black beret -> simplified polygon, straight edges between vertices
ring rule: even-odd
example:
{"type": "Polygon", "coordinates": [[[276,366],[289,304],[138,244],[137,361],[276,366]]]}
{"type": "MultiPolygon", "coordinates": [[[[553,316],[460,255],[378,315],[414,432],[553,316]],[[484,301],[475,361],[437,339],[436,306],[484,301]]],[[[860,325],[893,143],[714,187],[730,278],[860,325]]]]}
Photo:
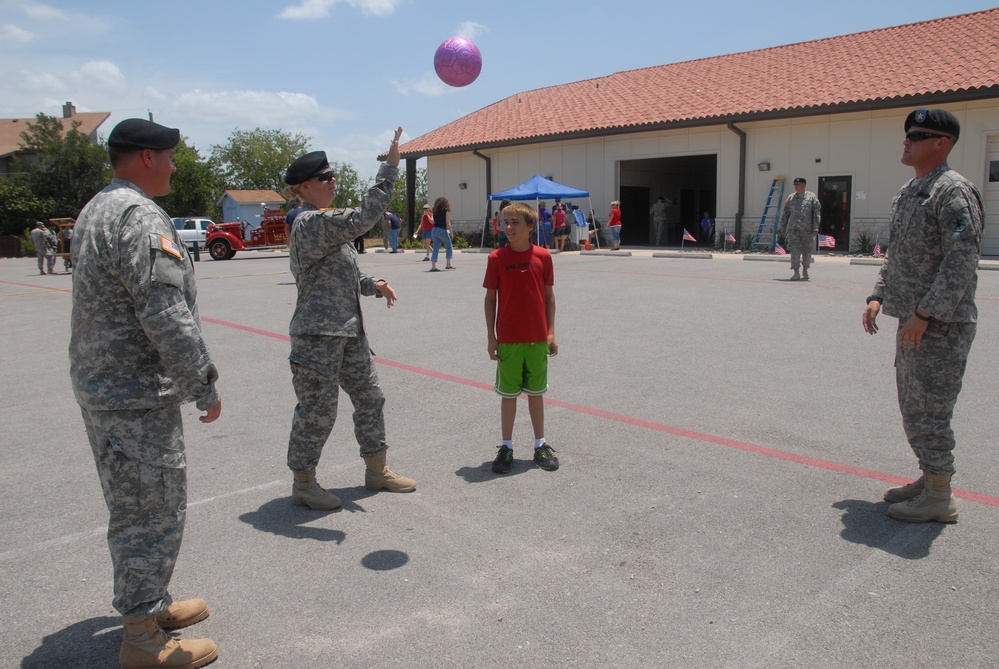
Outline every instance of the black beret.
{"type": "Polygon", "coordinates": [[[905,120],[904,128],[907,133],[910,127],[914,126],[951,135],[956,139],[960,133],[960,124],[955,115],[943,109],[917,109],[910,113],[905,120]]]}
{"type": "Polygon", "coordinates": [[[325,151],[314,151],[296,159],[288,168],[285,175],[285,182],[289,185],[296,185],[316,176],[325,170],[329,165],[325,151]]]}
{"type": "Polygon", "coordinates": [[[807,184],[807,182],[805,178],[801,177],[798,177],[793,180],[793,184],[807,184]]]}
{"type": "Polygon", "coordinates": [[[112,148],[130,150],[139,150],[143,149],[162,150],[170,149],[176,146],[180,140],[180,133],[178,129],[169,128],[147,120],[135,118],[125,120],[116,125],[108,138],[108,146],[112,148]]]}

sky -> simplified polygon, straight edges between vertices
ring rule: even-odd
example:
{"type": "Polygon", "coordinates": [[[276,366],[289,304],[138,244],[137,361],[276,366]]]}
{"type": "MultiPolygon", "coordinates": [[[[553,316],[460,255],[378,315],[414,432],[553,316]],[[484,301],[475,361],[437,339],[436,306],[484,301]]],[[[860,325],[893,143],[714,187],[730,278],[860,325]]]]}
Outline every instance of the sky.
{"type": "Polygon", "coordinates": [[[350,163],[365,179],[377,172],[377,155],[387,149],[395,126],[403,126],[405,142],[516,93],[629,70],[806,41],[988,9],[992,3],[972,0],[841,0],[837,3],[712,0],[678,3],[649,0],[615,0],[587,8],[585,3],[551,0],[458,1],[454,0],[138,0],[64,1],[0,0],[0,118],[30,118],[40,112],[61,117],[63,103],[70,100],[80,112],[108,112],[112,115],[99,131],[105,137],[124,118],[143,117],[176,128],[206,157],[214,145],[225,144],[234,130],[274,129],[307,135],[311,149],[326,151],[330,160],[350,163]],[[473,40],[484,56],[479,79],[465,88],[451,88],[438,81],[432,66],[436,46],[456,34],[473,40]]]}

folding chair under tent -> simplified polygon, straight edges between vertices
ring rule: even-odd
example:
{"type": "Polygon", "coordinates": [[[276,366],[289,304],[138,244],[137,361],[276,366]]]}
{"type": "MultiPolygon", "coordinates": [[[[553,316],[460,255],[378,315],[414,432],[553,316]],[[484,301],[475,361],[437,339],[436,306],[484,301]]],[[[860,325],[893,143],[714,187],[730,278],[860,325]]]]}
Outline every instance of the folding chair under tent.
{"type": "MultiPolygon", "coordinates": [[[[545,178],[539,175],[535,175],[521,184],[505,191],[488,195],[488,201],[501,201],[505,199],[516,201],[535,200],[535,209],[539,204],[541,199],[547,200],[557,198],[564,200],[581,199],[586,198],[589,212],[593,211],[592,205],[589,199],[589,192],[566,186],[545,178]]],[[[489,223],[487,215],[484,225],[482,239],[485,240],[485,234],[489,223]]],[[[540,220],[535,233],[540,234],[540,220]]],[[[599,249],[599,235],[596,235],[597,246],[599,249]]],[[[577,225],[573,222],[567,220],[567,225],[577,225]]],[[[587,224],[586,233],[587,239],[589,234],[589,227],[587,224]]]]}

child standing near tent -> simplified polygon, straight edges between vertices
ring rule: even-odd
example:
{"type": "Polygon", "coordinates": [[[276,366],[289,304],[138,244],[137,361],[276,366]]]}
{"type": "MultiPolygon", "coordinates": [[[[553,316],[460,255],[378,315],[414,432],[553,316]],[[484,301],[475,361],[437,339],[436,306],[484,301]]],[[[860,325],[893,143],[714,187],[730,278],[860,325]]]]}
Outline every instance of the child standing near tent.
{"type": "Polygon", "coordinates": [[[540,222],[538,242],[539,246],[550,249],[552,244],[552,232],[553,218],[551,213],[546,207],[546,202],[542,201],[539,205],[538,212],[538,218],[540,222]]]}
{"type": "Polygon", "coordinates": [[[508,246],[490,252],[483,286],[486,290],[485,314],[488,336],[488,352],[491,359],[497,361],[495,390],[501,397],[501,425],[502,441],[492,467],[494,473],[509,473],[513,460],[513,430],[516,417],[518,397],[522,392],[528,395],[528,407],[534,434],[534,462],[545,471],[555,471],[560,467],[555,452],[545,440],[543,395],[548,389],[547,373],[548,357],[558,354],[558,346],[555,335],[555,316],[554,273],[551,253],[547,249],[531,244],[531,237],[538,225],[538,215],[530,206],[515,202],[501,211],[505,224],[508,246]]]}

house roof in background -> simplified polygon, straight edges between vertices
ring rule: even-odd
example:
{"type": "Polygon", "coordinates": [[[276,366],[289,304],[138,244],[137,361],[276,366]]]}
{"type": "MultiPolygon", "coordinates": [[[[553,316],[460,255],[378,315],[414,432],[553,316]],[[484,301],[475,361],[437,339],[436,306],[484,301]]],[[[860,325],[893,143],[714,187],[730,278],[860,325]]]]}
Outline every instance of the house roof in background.
{"type": "MultiPolygon", "coordinates": [[[[29,126],[35,122],[37,118],[6,119],[0,119],[0,158],[23,150],[22,145],[21,133],[27,131],[29,126]]],[[[80,121],[78,131],[92,138],[96,137],[96,131],[110,116],[110,112],[79,112],[68,118],[59,118],[65,130],[70,130],[74,121],[80,121]]]]}
{"type": "Polygon", "coordinates": [[[285,200],[282,196],[272,189],[264,190],[226,190],[223,195],[219,200],[220,203],[224,197],[227,196],[234,201],[241,204],[254,203],[270,203],[279,202],[283,203],[285,200]]]}
{"type": "Polygon", "coordinates": [[[414,139],[400,147],[401,155],[409,158],[471,149],[626,132],[865,109],[892,108],[914,103],[911,98],[964,99],[999,96],[999,8],[984,11],[795,44],[615,73],[607,76],[517,93],[414,139]]]}

